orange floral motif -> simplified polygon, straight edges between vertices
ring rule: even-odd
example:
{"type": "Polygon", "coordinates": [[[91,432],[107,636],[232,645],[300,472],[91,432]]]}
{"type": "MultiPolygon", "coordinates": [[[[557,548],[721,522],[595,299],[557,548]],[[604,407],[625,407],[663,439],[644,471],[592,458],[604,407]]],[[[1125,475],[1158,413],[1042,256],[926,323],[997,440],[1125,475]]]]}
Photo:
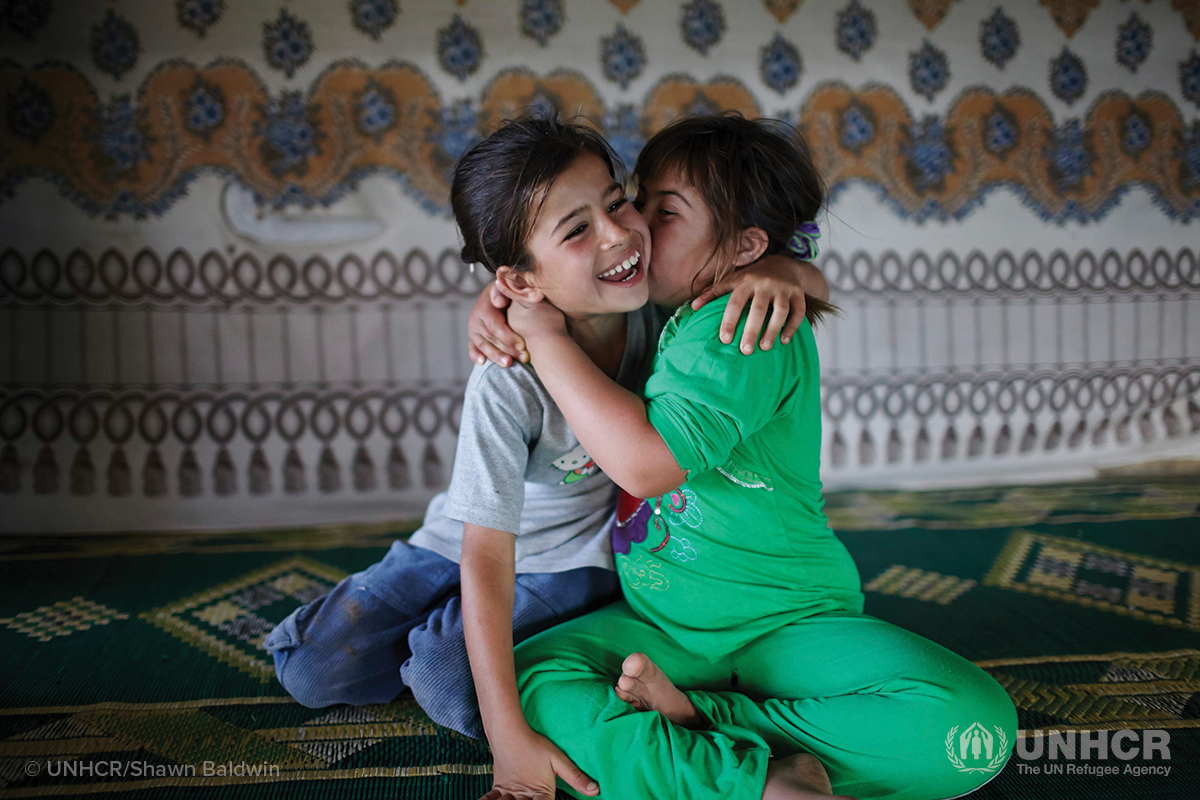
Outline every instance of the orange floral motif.
{"type": "Polygon", "coordinates": [[[930,213],[961,218],[993,187],[1010,186],[1043,217],[1098,219],[1130,185],[1152,186],[1160,205],[1188,219],[1200,210],[1200,181],[1180,180],[1181,164],[1174,150],[1185,129],[1178,109],[1166,95],[1151,90],[1133,98],[1118,90],[1101,95],[1088,113],[1083,139],[1090,142],[1091,170],[1077,174],[1069,184],[1055,177],[1056,122],[1043,101],[1030,91],[1017,89],[998,94],[981,86],[966,91],[953,103],[942,125],[947,150],[958,156],[936,183],[921,185],[905,178],[912,172],[912,148],[906,148],[916,123],[901,98],[891,88],[875,85],[856,91],[841,83],[820,85],[800,110],[801,126],[828,185],[835,188],[857,180],[881,188],[889,201],[904,215],[930,213]],[[1125,121],[1135,114],[1148,125],[1153,144],[1143,152],[1122,146],[1125,121]],[[870,138],[861,133],[849,148],[841,124],[848,111],[868,120],[874,129],[870,138]],[[1008,140],[1002,148],[988,137],[994,120],[1009,127],[1008,140]]]}
{"type": "Polygon", "coordinates": [[[619,9],[622,14],[626,14],[634,7],[638,4],[639,0],[609,0],[613,5],[619,9]]]}
{"type": "Polygon", "coordinates": [[[803,0],[763,0],[764,4],[769,12],[782,24],[799,8],[803,0]]]}
{"type": "Polygon", "coordinates": [[[1064,32],[1068,37],[1072,37],[1079,28],[1083,25],[1091,11],[1099,5],[1099,0],[1040,0],[1041,5],[1049,8],[1054,21],[1064,32]]]}
{"type": "MultiPolygon", "coordinates": [[[[10,136],[0,154],[0,198],[31,177],[49,178],[72,200],[93,214],[162,214],[198,175],[210,172],[240,180],[268,204],[330,204],[367,175],[381,173],[398,178],[431,213],[446,213],[451,167],[466,147],[507,119],[531,108],[549,107],[615,127],[606,133],[624,141],[631,161],[644,140],[681,115],[736,109],[750,118],[765,113],[754,94],[738,80],[720,76],[704,83],[686,74],[665,77],[638,103],[611,109],[584,75],[564,69],[541,76],[520,68],[499,73],[477,97],[445,104],[429,79],[414,65],[395,61],[373,69],[353,60],[331,64],[306,90],[271,93],[248,64],[225,60],[203,67],[171,60],[150,73],[136,93],[102,100],[83,73],[58,61],[27,70],[9,62],[0,66],[0,96],[54,105],[36,118],[50,121],[28,135],[10,136]]],[[[836,82],[817,85],[798,110],[786,113],[804,133],[833,194],[856,181],[874,187],[901,217],[962,218],[995,188],[1009,187],[1043,219],[1100,220],[1131,186],[1144,187],[1167,216],[1184,221],[1200,216],[1200,177],[1196,171],[1200,124],[1183,122],[1179,108],[1163,93],[1149,91],[1135,97],[1117,91],[1101,94],[1083,117],[1058,121],[1034,91],[1016,88],[1000,94],[980,86],[963,91],[944,115],[914,114],[895,90],[877,83],[855,88],[836,82]]]]}
{"type": "Polygon", "coordinates": [[[1172,0],[1172,8],[1182,13],[1186,26],[1195,39],[1200,40],[1200,0],[1172,0]]]}
{"type": "Polygon", "coordinates": [[[928,30],[932,30],[940,24],[955,0],[908,0],[911,9],[916,17],[928,30]]]}
{"type": "Polygon", "coordinates": [[[563,110],[567,115],[584,117],[591,120],[601,120],[604,115],[604,105],[593,85],[580,73],[566,69],[556,70],[542,79],[527,70],[515,69],[499,73],[484,89],[479,112],[479,128],[483,135],[489,134],[504,120],[513,118],[526,110],[542,105],[563,110]]]}
{"type": "Polygon", "coordinates": [[[693,113],[718,113],[725,110],[736,110],[751,118],[760,116],[762,112],[755,98],[743,84],[732,78],[718,78],[702,84],[687,76],[676,75],[664,79],[651,90],[643,105],[643,128],[647,136],[651,136],[675,119],[693,113]]]}

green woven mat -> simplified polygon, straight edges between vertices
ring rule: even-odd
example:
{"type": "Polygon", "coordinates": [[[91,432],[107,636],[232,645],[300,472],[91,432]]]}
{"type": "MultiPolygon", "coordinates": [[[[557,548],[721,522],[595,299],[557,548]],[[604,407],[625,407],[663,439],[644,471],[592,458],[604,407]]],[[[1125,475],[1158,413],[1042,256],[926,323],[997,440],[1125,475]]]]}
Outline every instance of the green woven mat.
{"type": "MultiPolygon", "coordinates": [[[[384,706],[308,710],[292,702],[275,682],[269,658],[258,646],[270,626],[344,576],[379,560],[391,540],[409,528],[379,525],[213,535],[153,535],[3,538],[0,549],[0,798],[66,796],[247,798],[304,797],[475,798],[489,786],[489,753],[484,745],[437,727],[406,696],[384,706]]],[[[1062,760],[1014,758],[975,798],[1196,798],[1200,780],[1200,487],[1189,485],[1081,485],[925,492],[832,493],[828,500],[829,519],[860,567],[869,612],[934,640],[983,666],[1009,691],[1017,704],[1025,749],[1051,730],[1166,730],[1170,735],[1170,761],[1114,760],[1079,764],[1170,765],[1169,776],[1045,774],[1062,760]]]]}

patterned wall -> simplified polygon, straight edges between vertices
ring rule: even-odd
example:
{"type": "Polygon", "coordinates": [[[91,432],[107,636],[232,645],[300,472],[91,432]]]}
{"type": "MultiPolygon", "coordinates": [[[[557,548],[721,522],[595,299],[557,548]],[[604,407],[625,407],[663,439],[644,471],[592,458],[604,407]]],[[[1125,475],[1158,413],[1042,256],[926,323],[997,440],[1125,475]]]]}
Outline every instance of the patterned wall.
{"type": "Polygon", "coordinates": [[[500,121],[529,107],[554,106],[592,118],[631,165],[646,139],[677,115],[730,108],[787,119],[805,132],[833,193],[821,264],[845,315],[821,336],[827,484],[1009,479],[1042,469],[1079,470],[1128,454],[1200,446],[1200,276],[1195,218],[1200,214],[1200,6],[1195,0],[1053,0],[981,3],[970,0],[689,0],[685,1],[479,0],[289,0],[273,5],[234,0],[117,0],[106,4],[10,0],[0,29],[0,222],[4,229],[0,268],[0,499],[4,529],[219,526],[413,514],[446,481],[466,374],[464,316],[482,281],[461,263],[446,200],[455,158],[500,121]],[[382,235],[316,245],[248,239],[230,224],[224,191],[229,184],[252,192],[261,219],[294,226],[353,215],[382,220],[382,235]]]}

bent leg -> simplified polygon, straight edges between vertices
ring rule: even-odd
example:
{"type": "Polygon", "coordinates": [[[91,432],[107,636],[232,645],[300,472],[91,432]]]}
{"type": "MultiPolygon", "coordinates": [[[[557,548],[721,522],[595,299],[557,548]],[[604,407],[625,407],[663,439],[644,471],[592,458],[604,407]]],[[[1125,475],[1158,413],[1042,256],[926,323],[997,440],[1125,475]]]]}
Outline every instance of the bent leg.
{"type": "Polygon", "coordinates": [[[273,655],[277,676],[284,688],[301,704],[314,709],[340,703],[357,705],[390,702],[403,690],[399,667],[409,655],[407,643],[408,632],[423,621],[432,605],[444,602],[445,594],[458,585],[458,565],[432,552],[397,540],[382,561],[341,581],[331,592],[296,610],[272,630],[262,644],[273,655]]]}
{"type": "Polygon", "coordinates": [[[761,799],[770,755],[765,741],[738,726],[715,725],[706,730],[693,730],[672,724],[657,711],[637,711],[618,697],[614,689],[625,657],[633,651],[645,652],[677,685],[719,689],[729,686],[730,664],[728,658],[714,664],[685,651],[659,629],[635,614],[623,600],[537,635],[516,648],[517,678],[526,717],[532,728],[546,736],[600,785],[600,798],[664,797],[761,799]]]}
{"type": "Polygon", "coordinates": [[[930,640],[869,615],[836,612],[807,618],[757,640],[733,655],[739,692],[688,692],[698,710],[718,724],[741,725],[762,737],[777,757],[809,751],[826,766],[834,792],[862,798],[894,798],[898,800],[941,800],[969,793],[1000,773],[1016,741],[1017,717],[1011,698],[993,678],[970,662],[930,640]]]}
{"type": "MultiPolygon", "coordinates": [[[[461,598],[455,594],[411,629],[407,637],[410,656],[400,667],[400,678],[412,691],[415,699],[434,722],[473,738],[485,738],[465,642],[461,598]]],[[[575,617],[618,596],[619,586],[615,571],[597,568],[581,568],[558,573],[516,575],[514,594],[513,639],[518,643],[554,625],[575,617]]]]}

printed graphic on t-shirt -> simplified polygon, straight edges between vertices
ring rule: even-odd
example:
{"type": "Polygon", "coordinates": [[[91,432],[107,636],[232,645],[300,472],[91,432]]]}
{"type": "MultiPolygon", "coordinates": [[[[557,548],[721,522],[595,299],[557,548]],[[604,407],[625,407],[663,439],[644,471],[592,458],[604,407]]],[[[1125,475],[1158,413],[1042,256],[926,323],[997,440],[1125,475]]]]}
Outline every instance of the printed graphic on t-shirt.
{"type": "Polygon", "coordinates": [[[582,445],[578,446],[552,463],[554,467],[567,473],[560,485],[573,483],[590,476],[598,471],[598,465],[587,455],[582,445]]]}
{"type": "Polygon", "coordinates": [[[645,542],[650,546],[650,553],[669,554],[674,559],[683,563],[697,558],[697,552],[689,539],[679,534],[688,527],[699,528],[703,521],[703,515],[699,507],[696,494],[690,489],[681,488],[662,496],[648,500],[641,500],[621,490],[619,494],[616,524],[613,529],[612,542],[614,554],[629,555],[633,545],[645,542]]]}
{"type": "Polygon", "coordinates": [[[637,558],[623,558],[618,560],[618,567],[621,579],[627,587],[635,589],[652,589],[662,591],[669,589],[669,579],[661,573],[661,566],[658,562],[644,559],[639,555],[637,558]]]}

